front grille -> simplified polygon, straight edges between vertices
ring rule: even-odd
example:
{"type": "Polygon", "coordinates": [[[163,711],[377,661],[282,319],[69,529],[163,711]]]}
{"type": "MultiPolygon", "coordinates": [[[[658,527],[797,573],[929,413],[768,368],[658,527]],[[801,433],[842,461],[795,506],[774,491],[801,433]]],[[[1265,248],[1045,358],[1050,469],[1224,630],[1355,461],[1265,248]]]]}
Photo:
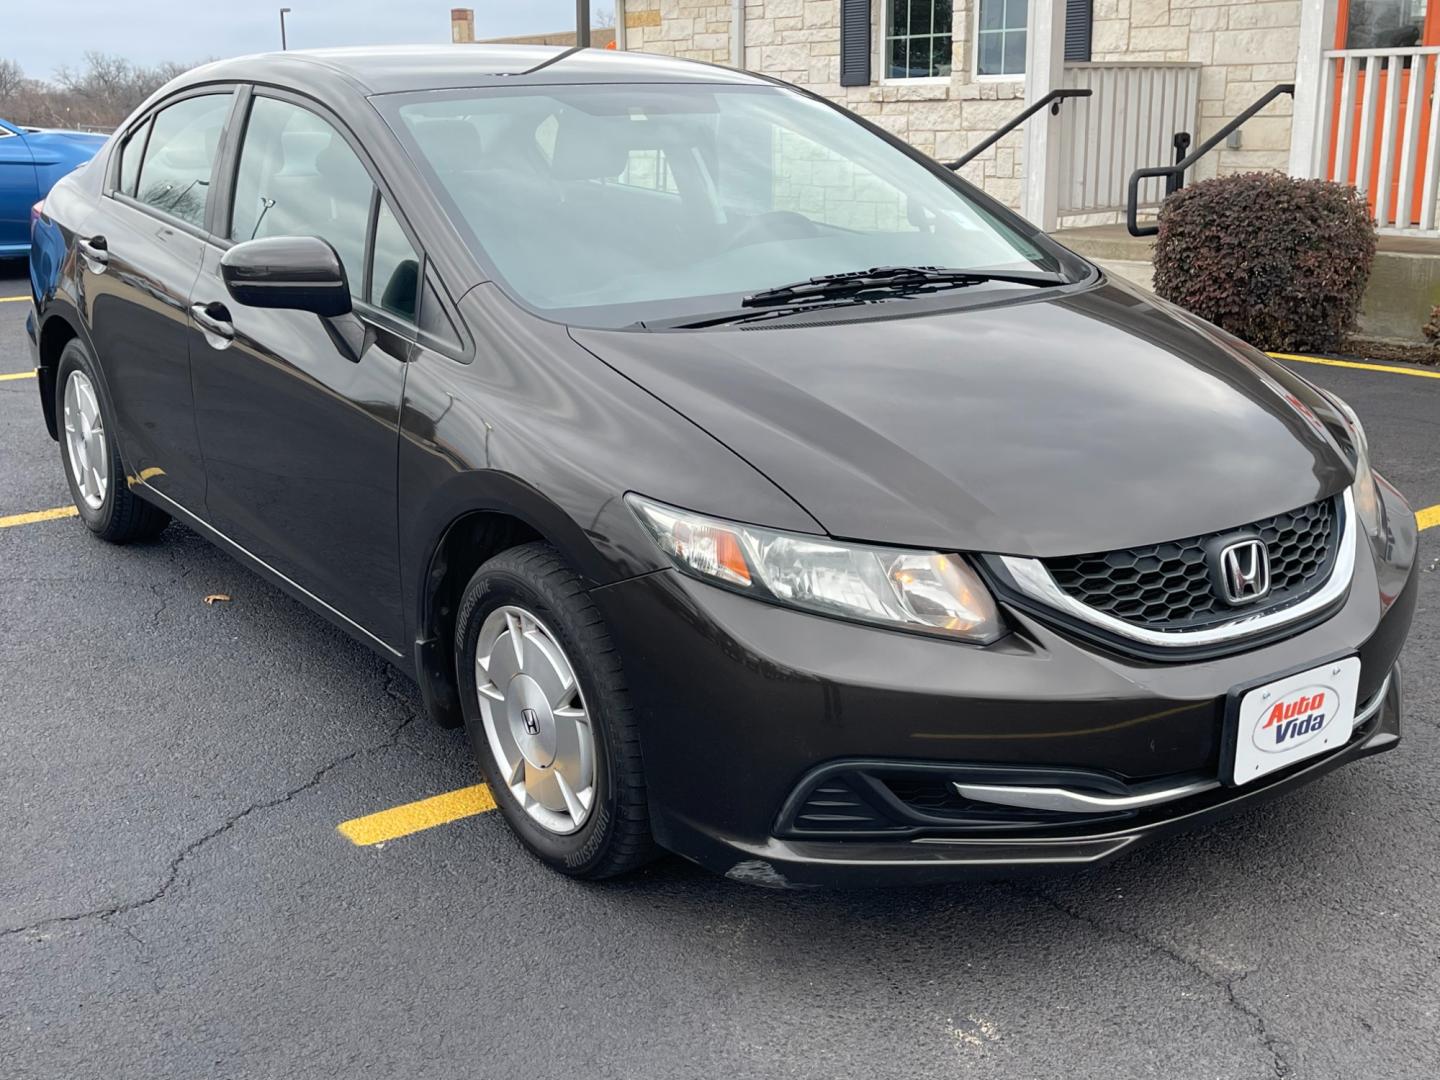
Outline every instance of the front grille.
{"type": "Polygon", "coordinates": [[[1043,560],[1047,569],[1062,592],[1100,612],[1151,629],[1192,629],[1296,602],[1325,582],[1334,558],[1337,516],[1334,499],[1327,499],[1235,529],[1119,551],[1043,560]],[[1215,538],[1237,532],[1254,532],[1265,542],[1270,559],[1271,591],[1263,601],[1237,609],[1225,604],[1215,594],[1206,558],[1206,545],[1215,538]]]}

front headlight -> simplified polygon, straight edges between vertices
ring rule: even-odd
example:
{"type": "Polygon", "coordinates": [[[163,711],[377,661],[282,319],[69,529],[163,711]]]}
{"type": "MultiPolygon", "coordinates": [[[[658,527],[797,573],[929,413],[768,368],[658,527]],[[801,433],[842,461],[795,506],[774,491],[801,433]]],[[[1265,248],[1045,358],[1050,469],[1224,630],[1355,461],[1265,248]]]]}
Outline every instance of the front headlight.
{"type": "Polygon", "coordinates": [[[743,593],[807,611],[880,625],[936,634],[982,644],[996,640],[1004,632],[993,598],[970,566],[957,555],[904,549],[863,547],[814,536],[784,533],[706,517],[649,500],[631,493],[625,499],[649,533],[679,569],[701,579],[743,593]]]}
{"type": "Polygon", "coordinates": [[[1368,533],[1373,536],[1381,531],[1383,512],[1379,493],[1370,459],[1367,439],[1360,418],[1345,401],[1333,393],[1324,391],[1326,397],[1339,411],[1349,430],[1355,476],[1352,490],[1357,514],[1368,533]]]}

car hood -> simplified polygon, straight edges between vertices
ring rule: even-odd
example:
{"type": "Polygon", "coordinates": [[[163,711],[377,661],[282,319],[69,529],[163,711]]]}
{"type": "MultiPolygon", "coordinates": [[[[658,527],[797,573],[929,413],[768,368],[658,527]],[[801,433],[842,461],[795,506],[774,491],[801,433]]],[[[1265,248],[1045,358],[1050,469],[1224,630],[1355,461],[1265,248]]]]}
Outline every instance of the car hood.
{"type": "Polygon", "coordinates": [[[74,131],[65,129],[30,128],[25,130],[28,134],[59,142],[73,142],[96,150],[107,141],[110,135],[95,133],[74,131]]]}
{"type": "MultiPolygon", "coordinates": [[[[1337,492],[1351,480],[1351,468],[1315,412],[1329,409],[1300,381],[1219,331],[1111,281],[1081,292],[925,315],[812,325],[781,321],[718,330],[653,332],[572,329],[574,340],[712,434],[790,493],[833,536],[874,542],[1045,557],[1107,550],[1186,537],[1248,523],[1337,492]]],[[[692,509],[724,516],[725,492],[695,492],[692,509]]]]}

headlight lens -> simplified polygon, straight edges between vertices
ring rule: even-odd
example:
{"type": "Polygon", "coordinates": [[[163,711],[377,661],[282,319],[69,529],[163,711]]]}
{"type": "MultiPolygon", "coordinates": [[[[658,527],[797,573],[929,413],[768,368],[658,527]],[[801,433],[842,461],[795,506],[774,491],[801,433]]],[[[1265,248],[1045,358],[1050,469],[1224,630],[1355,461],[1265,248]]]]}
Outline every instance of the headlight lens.
{"type": "Polygon", "coordinates": [[[1368,443],[1362,424],[1357,414],[1343,399],[1327,391],[1326,396],[1340,413],[1350,431],[1355,475],[1352,491],[1357,514],[1369,534],[1377,535],[1381,529],[1383,512],[1379,493],[1369,456],[1368,443]]]}
{"type": "Polygon", "coordinates": [[[803,610],[875,624],[931,633],[981,644],[996,640],[1004,632],[993,598],[970,566],[958,555],[903,549],[861,547],[819,537],[784,533],[702,516],[629,494],[626,500],[651,536],[681,570],[712,583],[803,610]]]}

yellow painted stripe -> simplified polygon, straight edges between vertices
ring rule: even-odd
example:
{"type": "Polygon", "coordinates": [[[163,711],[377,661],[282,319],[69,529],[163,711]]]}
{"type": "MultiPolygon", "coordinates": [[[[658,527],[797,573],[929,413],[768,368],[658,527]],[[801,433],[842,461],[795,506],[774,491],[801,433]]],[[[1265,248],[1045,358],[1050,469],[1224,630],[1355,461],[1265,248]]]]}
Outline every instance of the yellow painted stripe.
{"type": "Polygon", "coordinates": [[[494,800],[486,784],[479,784],[378,812],[341,823],[337,829],[355,844],[361,846],[373,845],[495,809],[494,800]]]}
{"type": "Polygon", "coordinates": [[[1432,379],[1440,379],[1440,370],[1424,370],[1387,365],[1283,353],[1268,353],[1272,358],[1329,366],[1366,370],[1432,379]]]}
{"type": "Polygon", "coordinates": [[[1440,526],[1440,503],[1418,511],[1416,516],[1419,529],[1423,530],[1434,527],[1440,526]]]}
{"type": "Polygon", "coordinates": [[[0,381],[9,381],[32,378],[36,377],[36,373],[33,369],[32,371],[0,374],[0,381]]]}
{"type": "Polygon", "coordinates": [[[0,528],[5,528],[33,524],[63,518],[77,516],[78,510],[73,506],[65,506],[56,508],[14,515],[0,518],[0,528]]]}
{"type": "Polygon", "coordinates": [[[0,303],[7,302],[15,302],[30,301],[32,298],[28,295],[21,295],[23,296],[0,297],[0,303]]]}

